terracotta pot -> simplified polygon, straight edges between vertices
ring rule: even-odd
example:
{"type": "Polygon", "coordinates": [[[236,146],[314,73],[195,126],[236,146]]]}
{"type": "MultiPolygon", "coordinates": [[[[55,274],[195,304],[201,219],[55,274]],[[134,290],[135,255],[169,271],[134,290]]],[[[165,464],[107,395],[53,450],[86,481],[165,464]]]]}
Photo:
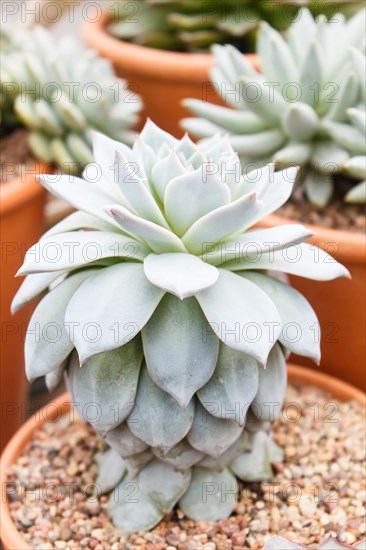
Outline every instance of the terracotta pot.
{"type": "MultiPolygon", "coordinates": [[[[320,367],[305,359],[298,357],[294,359],[297,363],[309,366],[346,381],[364,390],[366,382],[366,349],[365,345],[366,323],[365,307],[366,299],[366,278],[365,273],[366,251],[366,234],[328,229],[318,226],[308,225],[316,234],[309,242],[323,249],[347,267],[352,276],[352,280],[343,278],[327,282],[319,282],[295,276],[290,276],[290,283],[309,300],[319,318],[321,330],[321,345],[322,357],[320,367]]],[[[271,227],[290,223],[294,221],[273,214],[258,224],[263,227],[271,227]]]]}
{"type": "Polygon", "coordinates": [[[21,423],[25,413],[26,401],[26,386],[23,355],[25,329],[28,323],[32,310],[32,305],[28,306],[13,316],[10,312],[10,304],[23,279],[13,277],[22,263],[26,250],[38,240],[43,230],[43,216],[45,192],[39,182],[35,179],[34,174],[49,171],[48,167],[36,162],[33,168],[27,169],[28,173],[10,182],[1,184],[1,284],[1,364],[0,385],[1,407],[0,446],[1,449],[21,423]]]}
{"type": "MultiPolygon", "coordinates": [[[[179,119],[192,115],[179,104],[185,98],[206,99],[212,103],[222,104],[209,77],[209,70],[214,64],[213,56],[208,53],[180,53],[144,47],[125,42],[111,36],[106,29],[109,19],[105,13],[94,22],[84,22],[82,32],[87,45],[98,51],[100,55],[109,59],[113,64],[117,75],[126,79],[132,91],[141,95],[145,106],[142,115],[140,129],[148,116],[160,127],[178,137],[182,136],[183,132],[179,125],[179,119]]],[[[257,67],[257,56],[248,54],[247,58],[257,67]]]]}
{"type": "MultiPolygon", "coordinates": [[[[7,499],[6,485],[7,481],[7,468],[14,463],[35,431],[40,428],[45,421],[51,421],[59,419],[62,414],[66,414],[70,410],[71,400],[67,393],[52,402],[52,406],[45,407],[22,426],[9,442],[2,455],[1,459],[0,478],[2,494],[0,509],[1,520],[0,535],[5,550],[31,550],[17,530],[10,515],[7,499]]],[[[332,396],[341,401],[355,400],[366,407],[366,394],[352,386],[327,375],[313,371],[309,369],[289,364],[288,366],[289,382],[296,384],[303,384],[317,387],[332,394],[332,396]]]]}

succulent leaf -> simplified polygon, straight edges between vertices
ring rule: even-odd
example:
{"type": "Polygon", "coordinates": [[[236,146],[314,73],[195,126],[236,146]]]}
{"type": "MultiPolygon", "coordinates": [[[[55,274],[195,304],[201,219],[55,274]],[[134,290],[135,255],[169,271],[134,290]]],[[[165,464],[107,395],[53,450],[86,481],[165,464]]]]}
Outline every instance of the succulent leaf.
{"type": "Polygon", "coordinates": [[[202,467],[197,466],[192,469],[192,479],[189,487],[179,502],[179,506],[185,515],[195,520],[213,521],[228,518],[233,509],[236,501],[238,488],[235,478],[228,469],[218,472],[212,471],[202,467]]]}
{"type": "Polygon", "coordinates": [[[203,386],[211,377],[215,369],[219,347],[219,340],[211,331],[203,313],[195,298],[186,299],[182,301],[167,293],[157,308],[150,321],[142,331],[145,358],[150,375],[155,383],[162,389],[175,398],[181,407],[187,407],[197,390],[203,386]]]}

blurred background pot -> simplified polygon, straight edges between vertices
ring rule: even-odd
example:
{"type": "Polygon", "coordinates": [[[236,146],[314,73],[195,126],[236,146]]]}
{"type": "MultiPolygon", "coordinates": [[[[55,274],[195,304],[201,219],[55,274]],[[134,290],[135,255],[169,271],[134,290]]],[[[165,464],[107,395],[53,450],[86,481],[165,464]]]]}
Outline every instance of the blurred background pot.
{"type": "MultiPolygon", "coordinates": [[[[189,116],[189,112],[180,105],[181,101],[187,97],[205,100],[218,104],[222,104],[210,80],[209,71],[214,64],[213,56],[208,53],[182,53],[149,48],[125,42],[111,36],[106,30],[109,20],[109,16],[105,14],[94,22],[83,22],[83,36],[88,46],[96,50],[100,55],[109,59],[113,64],[117,75],[126,79],[132,92],[142,95],[144,106],[139,128],[143,126],[148,116],[159,126],[178,137],[183,135],[183,131],[179,125],[180,118],[189,116]]],[[[246,54],[246,58],[252,62],[257,67],[257,55],[246,54]]]]}
{"type": "MultiPolygon", "coordinates": [[[[366,234],[324,228],[307,224],[316,234],[308,242],[325,250],[338,261],[347,267],[351,274],[352,280],[342,278],[325,283],[289,275],[290,284],[306,297],[314,308],[320,322],[322,359],[319,367],[305,358],[296,357],[296,362],[302,365],[306,365],[336,377],[364,390],[366,383],[366,344],[365,340],[366,328],[366,319],[364,310],[366,299],[366,277],[365,273],[366,259],[366,234]]],[[[261,227],[270,227],[292,223],[289,219],[275,215],[271,215],[260,223],[261,227]]]]}
{"type": "MultiPolygon", "coordinates": [[[[2,493],[0,508],[2,521],[0,535],[5,550],[31,550],[16,528],[10,514],[7,495],[7,468],[14,463],[23,450],[28,441],[32,438],[34,432],[40,428],[45,421],[50,422],[59,420],[61,415],[69,412],[72,399],[67,393],[52,402],[52,407],[46,407],[26,422],[17,432],[9,442],[1,457],[1,473],[0,478],[2,493]]],[[[366,395],[357,389],[333,377],[298,366],[289,364],[288,368],[289,382],[293,384],[308,385],[330,393],[333,397],[341,401],[355,400],[365,407],[366,401],[366,395]]]]}
{"type": "Polygon", "coordinates": [[[40,238],[44,228],[44,213],[45,191],[33,174],[51,171],[48,166],[35,162],[31,168],[27,166],[27,172],[12,180],[1,184],[1,283],[1,361],[0,380],[1,412],[0,447],[2,448],[21,423],[27,399],[27,385],[24,372],[24,340],[25,330],[32,311],[31,304],[12,316],[10,310],[11,302],[22,281],[14,276],[22,263],[26,250],[40,238]]]}

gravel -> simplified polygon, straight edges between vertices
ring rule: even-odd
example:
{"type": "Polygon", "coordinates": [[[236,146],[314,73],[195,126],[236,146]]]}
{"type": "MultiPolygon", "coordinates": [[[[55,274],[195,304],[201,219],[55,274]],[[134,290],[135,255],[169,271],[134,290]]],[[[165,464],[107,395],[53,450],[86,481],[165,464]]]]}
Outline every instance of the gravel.
{"type": "Polygon", "coordinates": [[[108,496],[97,498],[93,496],[93,484],[97,475],[95,456],[101,449],[101,444],[91,428],[75,417],[66,416],[54,423],[47,423],[36,432],[15,464],[9,468],[9,483],[8,492],[12,518],[30,547],[35,550],[74,549],[113,550],[221,550],[260,549],[272,535],[279,535],[314,548],[323,537],[334,536],[346,543],[352,544],[365,538],[365,501],[366,495],[365,472],[365,412],[357,402],[340,403],[326,394],[314,388],[289,386],[284,410],[274,429],[274,438],[285,450],[285,463],[274,465],[275,477],[271,482],[263,483],[240,484],[240,492],[234,512],[230,518],[216,522],[193,521],[186,518],[178,508],[170,514],[152,531],[129,535],[114,529],[107,512],[108,496]]]}

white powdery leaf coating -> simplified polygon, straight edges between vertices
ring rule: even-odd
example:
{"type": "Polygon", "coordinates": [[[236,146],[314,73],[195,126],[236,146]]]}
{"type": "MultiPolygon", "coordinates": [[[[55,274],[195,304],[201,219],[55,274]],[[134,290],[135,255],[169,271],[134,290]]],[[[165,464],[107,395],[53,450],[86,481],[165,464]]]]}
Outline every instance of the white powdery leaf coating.
{"type": "Polygon", "coordinates": [[[83,282],[95,271],[88,270],[71,276],[46,295],[44,299],[39,303],[33,314],[29,324],[25,342],[25,367],[28,380],[31,381],[39,377],[47,374],[58,368],[68,356],[73,349],[73,345],[68,335],[65,317],[65,312],[70,299],[83,282]]]}
{"type": "Polygon", "coordinates": [[[215,267],[205,263],[197,257],[191,254],[175,253],[166,253],[162,254],[151,254],[144,259],[144,269],[147,279],[155,286],[173,294],[182,300],[195,294],[213,285],[218,280],[219,272],[215,267]]]}
{"type": "Polygon", "coordinates": [[[165,292],[153,286],[145,277],[142,263],[122,263],[117,265],[103,269],[97,273],[98,277],[89,277],[73,296],[68,305],[65,317],[70,327],[70,338],[78,351],[81,363],[99,353],[115,349],[127,343],[142,329],[153,313],[165,292]]]}
{"type": "Polygon", "coordinates": [[[219,340],[213,333],[200,307],[195,298],[186,299],[182,301],[167,293],[157,308],[152,317],[142,331],[145,358],[150,375],[157,385],[176,399],[180,406],[186,407],[197,390],[203,386],[211,377],[215,369],[219,347],[219,340]]]}
{"type": "Polygon", "coordinates": [[[236,503],[238,487],[236,479],[227,468],[221,472],[215,472],[202,467],[197,466],[192,469],[192,479],[189,487],[179,502],[179,506],[185,515],[194,520],[207,521],[215,521],[229,517],[236,503]],[[220,489],[225,487],[225,495],[220,489]]]}
{"type": "Polygon", "coordinates": [[[75,231],[56,235],[43,239],[31,247],[26,254],[24,262],[17,275],[25,275],[33,273],[41,273],[64,270],[69,271],[106,258],[114,258],[116,262],[121,258],[142,261],[149,252],[147,247],[134,239],[118,233],[103,231],[75,231]]]}
{"type": "Polygon", "coordinates": [[[59,272],[55,272],[29,275],[25,278],[17,292],[12,302],[11,311],[14,314],[25,305],[45,290],[55,281],[66,273],[64,270],[59,272]]]}
{"type": "Polygon", "coordinates": [[[244,279],[222,269],[219,269],[220,274],[217,282],[211,287],[199,293],[196,297],[202,308],[208,321],[216,334],[226,345],[252,356],[265,366],[269,352],[280,334],[281,326],[280,316],[272,300],[256,285],[248,281],[243,284],[244,279]],[[269,329],[270,324],[273,329],[273,334],[269,329]]]}
{"type": "Polygon", "coordinates": [[[317,325],[317,316],[308,301],[296,290],[290,286],[268,276],[258,273],[247,271],[239,274],[256,284],[265,291],[274,303],[281,317],[282,325],[281,334],[279,338],[280,342],[288,349],[294,353],[312,358],[319,364],[320,358],[320,343],[315,337],[314,329],[317,325]]]}

